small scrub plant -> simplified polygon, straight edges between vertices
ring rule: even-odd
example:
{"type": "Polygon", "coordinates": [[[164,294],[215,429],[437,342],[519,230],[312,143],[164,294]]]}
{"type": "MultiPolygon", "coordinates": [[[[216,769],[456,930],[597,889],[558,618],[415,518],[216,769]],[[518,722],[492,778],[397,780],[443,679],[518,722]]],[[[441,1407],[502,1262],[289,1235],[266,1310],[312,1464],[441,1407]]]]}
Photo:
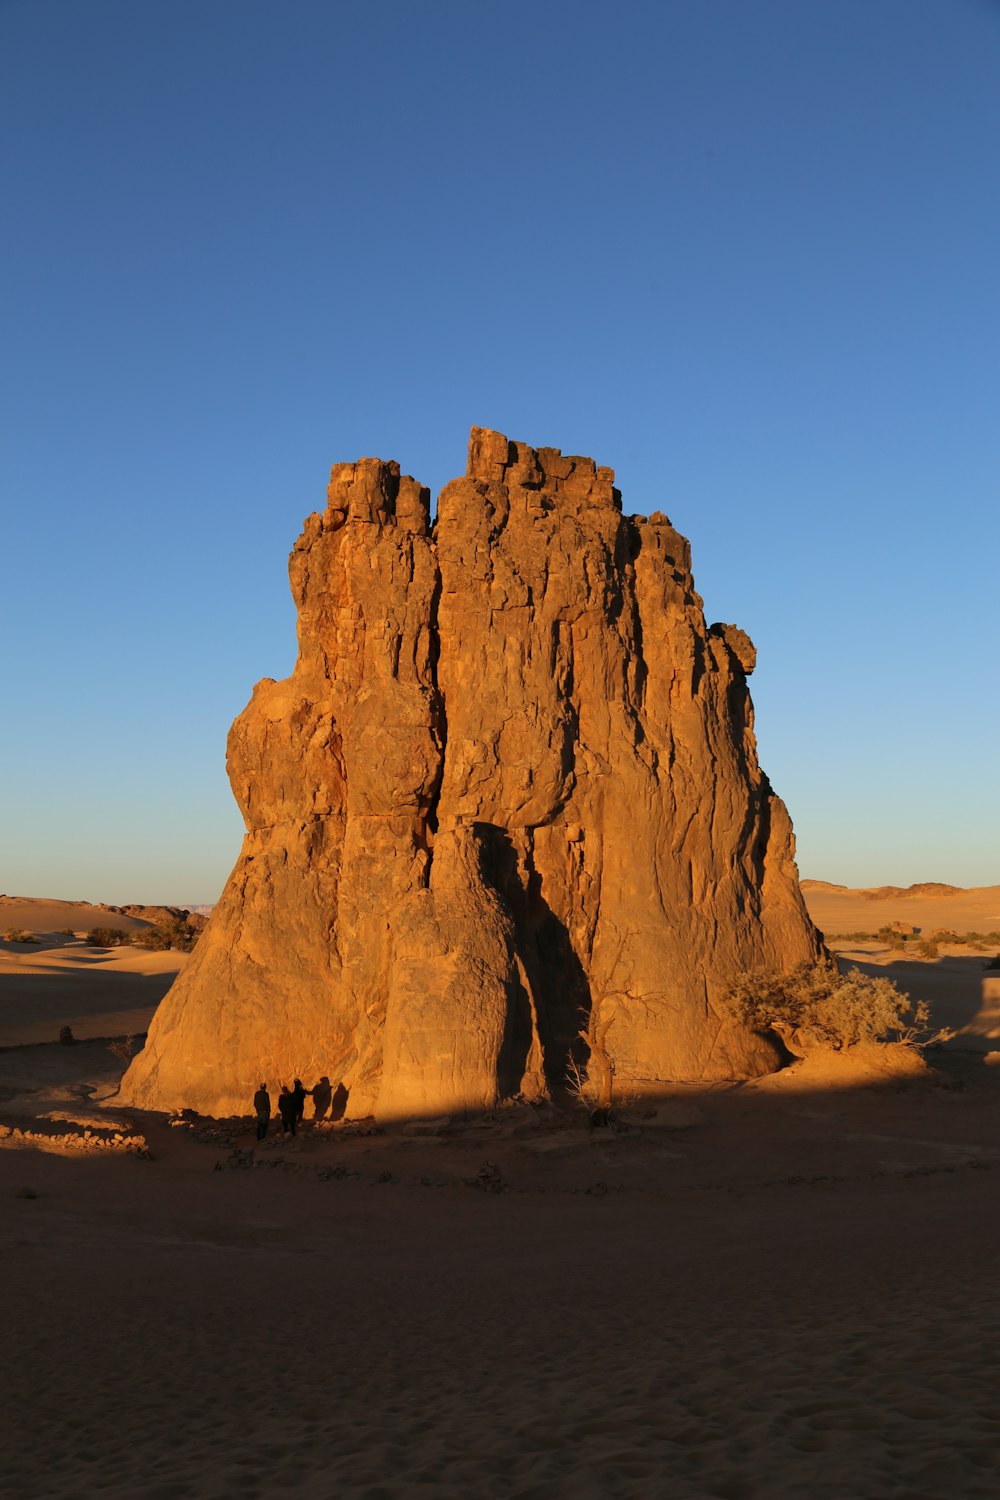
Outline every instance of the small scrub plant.
{"type": "Polygon", "coordinates": [[[8,943],[29,944],[33,944],[37,942],[35,935],[23,929],[11,927],[5,930],[4,939],[8,943]]]}
{"type": "Polygon", "coordinates": [[[137,1043],[135,1035],[129,1034],[128,1036],[116,1039],[109,1043],[108,1050],[127,1066],[137,1049],[137,1043]]]}
{"type": "Polygon", "coordinates": [[[71,1027],[65,1024],[60,1030],[58,1039],[60,1044],[65,1045],[74,1045],[76,1040],[71,1027]]]}
{"type": "Polygon", "coordinates": [[[854,968],[842,975],[834,963],[802,964],[788,975],[767,971],[746,974],[733,983],[721,998],[720,1008],[735,1020],[759,1032],[774,1031],[787,1043],[825,1046],[837,1050],[865,1043],[900,1043],[921,1047],[946,1040],[953,1033],[931,1029],[929,1008],[925,1002],[913,1003],[890,979],[871,977],[854,968]]]}
{"type": "Polygon", "coordinates": [[[74,930],[69,928],[59,929],[56,935],[74,939],[76,935],[74,930]]]}
{"type": "Polygon", "coordinates": [[[158,924],[154,927],[144,929],[133,935],[133,940],[137,946],[153,951],[165,951],[171,949],[186,952],[192,951],[199,936],[198,932],[187,923],[175,920],[171,922],[158,924]]]}
{"type": "Polygon", "coordinates": [[[584,1069],[571,1054],[568,1063],[566,1085],[568,1095],[588,1112],[592,1125],[607,1126],[612,1122],[615,1064],[606,1047],[607,1035],[613,1021],[613,1015],[603,1020],[600,1005],[595,1005],[590,1012],[587,1028],[577,1034],[588,1046],[590,1057],[584,1069]]]}
{"type": "Polygon", "coordinates": [[[939,956],[939,950],[937,942],[933,939],[925,939],[920,942],[917,949],[922,956],[929,959],[937,959],[939,956]]]}
{"type": "Polygon", "coordinates": [[[132,933],[116,928],[96,927],[89,930],[84,941],[89,945],[96,947],[107,947],[126,946],[130,944],[132,939],[132,933]]]}

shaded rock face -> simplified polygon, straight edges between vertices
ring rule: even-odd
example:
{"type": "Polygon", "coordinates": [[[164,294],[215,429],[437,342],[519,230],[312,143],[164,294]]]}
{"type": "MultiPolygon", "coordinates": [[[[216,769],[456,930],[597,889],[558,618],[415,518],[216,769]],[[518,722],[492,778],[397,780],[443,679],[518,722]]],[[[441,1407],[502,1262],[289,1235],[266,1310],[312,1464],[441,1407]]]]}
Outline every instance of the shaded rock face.
{"type": "Polygon", "coordinates": [[[466,475],[444,487],[432,527],[428,492],[391,463],[367,459],[333,468],[325,513],[309,517],[289,561],[299,620],[299,659],[290,679],[261,682],[229,735],[228,772],[248,827],[242,854],[193,957],[164,1001],[122,1087],[128,1101],[150,1108],[189,1106],[207,1113],[247,1112],[256,1084],[329,1076],[349,1089],[348,1113],[398,1117],[476,1111],[513,1095],[558,1091],[571,1065],[612,1067],[618,1088],[630,1081],[754,1077],[778,1064],[770,1042],[719,1017],[713,1001],[740,970],[791,966],[817,955],[820,943],[799,894],[790,819],[758,766],[747,681],[755,648],[735,625],[706,625],[690,571],[689,545],[663,515],[624,517],[610,469],[473,428],[466,475]]]}

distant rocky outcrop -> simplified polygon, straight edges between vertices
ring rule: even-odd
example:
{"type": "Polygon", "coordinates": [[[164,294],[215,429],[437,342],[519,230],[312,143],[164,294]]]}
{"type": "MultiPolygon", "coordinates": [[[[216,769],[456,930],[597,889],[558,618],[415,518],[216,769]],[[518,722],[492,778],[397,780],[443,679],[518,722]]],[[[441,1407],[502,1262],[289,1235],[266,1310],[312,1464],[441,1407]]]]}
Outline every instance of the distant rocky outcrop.
{"type": "Polygon", "coordinates": [[[923,882],[904,887],[889,885],[872,888],[852,888],[839,884],[813,879],[804,879],[800,882],[803,892],[837,892],[854,895],[869,901],[887,901],[902,897],[920,897],[933,898],[969,894],[968,888],[937,882],[923,882]]]}
{"type": "Polygon", "coordinates": [[[393,464],[370,458],[333,467],[325,512],[310,517],[289,561],[299,619],[299,661],[288,680],[260,682],[229,735],[228,772],[248,828],[241,856],[193,957],[157,1012],[145,1047],[126,1073],[122,1097],[139,1106],[245,1113],[257,1083],[326,1076],[349,1089],[348,1113],[389,1118],[476,1111],[509,1096],[558,1092],[574,1064],[617,1080],[715,1079],[756,1076],[778,1065],[771,1042],[719,1014],[715,998],[740,970],[792,966],[817,955],[820,944],[799,892],[790,819],[758,765],[746,676],[755,663],[751,640],[734,625],[707,625],[690,570],[689,545],[664,515],[625,517],[610,468],[473,428],[466,474],[443,489],[432,525],[428,491],[393,464]]]}
{"type": "Polygon", "coordinates": [[[155,926],[170,926],[185,925],[195,932],[201,932],[207,925],[207,918],[193,909],[170,906],[131,904],[118,906],[101,903],[100,910],[108,913],[137,919],[155,926]]]}

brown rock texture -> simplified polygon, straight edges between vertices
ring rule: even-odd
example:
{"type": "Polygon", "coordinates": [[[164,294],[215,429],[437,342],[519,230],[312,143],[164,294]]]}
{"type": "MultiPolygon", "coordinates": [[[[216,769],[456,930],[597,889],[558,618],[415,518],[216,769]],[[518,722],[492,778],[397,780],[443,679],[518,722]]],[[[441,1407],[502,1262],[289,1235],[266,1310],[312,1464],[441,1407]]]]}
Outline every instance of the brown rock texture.
{"type": "Polygon", "coordinates": [[[748,636],[732,624],[707,625],[690,571],[689,545],[664,516],[624,517],[611,469],[474,427],[465,475],[444,487],[432,526],[427,489],[375,458],[333,467],[325,513],[310,516],[289,560],[299,619],[299,661],[287,681],[263,680],[230,732],[227,769],[248,828],[242,854],[193,957],[163,1002],[122,1086],[133,1105],[245,1114],[258,1081],[344,1080],[350,1114],[398,1118],[484,1110],[511,1096],[558,1092],[571,1064],[628,1083],[752,1077],[777,1066],[770,1042],[719,1017],[713,1001],[738,971],[791,966],[817,955],[820,943],[799,893],[790,818],[758,766],[747,677],[756,656],[748,636]]]}

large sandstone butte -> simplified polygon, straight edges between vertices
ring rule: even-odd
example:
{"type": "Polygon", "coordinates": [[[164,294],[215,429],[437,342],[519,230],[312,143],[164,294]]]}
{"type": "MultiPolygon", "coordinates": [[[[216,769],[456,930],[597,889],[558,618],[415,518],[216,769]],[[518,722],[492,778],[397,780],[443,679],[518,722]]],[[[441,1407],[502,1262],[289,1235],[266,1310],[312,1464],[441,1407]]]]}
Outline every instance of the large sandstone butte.
{"type": "Polygon", "coordinates": [[[428,491],[393,464],[369,458],[333,467],[325,513],[310,516],[289,560],[301,649],[291,677],[261,682],[230,732],[227,769],[248,828],[242,853],[192,959],[163,1002],[122,1086],[127,1100],[152,1109],[188,1106],[209,1114],[247,1113],[257,1082],[328,1076],[349,1089],[348,1113],[394,1118],[487,1109],[506,1097],[558,1091],[571,1063],[627,1082],[751,1077],[776,1067],[769,1041],[720,1017],[714,1001],[737,972],[761,966],[789,967],[818,953],[818,939],[799,894],[790,819],[758,765],[747,681],[756,653],[746,634],[729,624],[707,626],[690,571],[689,545],[663,515],[624,517],[610,469],[473,428],[466,475],[443,488],[432,525],[428,491]]]}

